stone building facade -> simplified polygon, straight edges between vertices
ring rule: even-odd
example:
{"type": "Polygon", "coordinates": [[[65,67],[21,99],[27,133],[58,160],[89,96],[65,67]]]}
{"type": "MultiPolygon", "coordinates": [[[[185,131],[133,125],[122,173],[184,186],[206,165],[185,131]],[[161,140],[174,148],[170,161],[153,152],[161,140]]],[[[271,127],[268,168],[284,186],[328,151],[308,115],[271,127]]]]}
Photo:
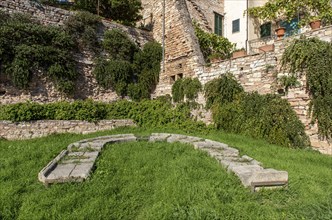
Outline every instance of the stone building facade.
{"type": "Polygon", "coordinates": [[[198,41],[195,35],[194,28],[191,22],[196,21],[204,29],[208,31],[213,31],[215,24],[215,14],[219,15],[223,14],[223,7],[222,0],[169,0],[165,1],[165,9],[163,6],[163,1],[155,0],[142,0],[143,9],[142,13],[144,21],[150,21],[154,38],[157,42],[163,43],[163,10],[165,10],[165,34],[164,38],[165,46],[165,64],[163,70],[160,75],[159,84],[156,90],[155,96],[170,94],[172,83],[179,78],[186,77],[196,77],[196,70],[201,66],[205,64],[204,59],[199,47],[198,41]]]}

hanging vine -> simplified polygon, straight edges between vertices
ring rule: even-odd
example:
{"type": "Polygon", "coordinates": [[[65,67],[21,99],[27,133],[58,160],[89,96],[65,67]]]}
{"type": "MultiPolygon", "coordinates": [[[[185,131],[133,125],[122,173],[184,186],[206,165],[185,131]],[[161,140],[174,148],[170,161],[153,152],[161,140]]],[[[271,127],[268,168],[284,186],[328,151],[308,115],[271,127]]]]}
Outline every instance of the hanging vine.
{"type": "Polygon", "coordinates": [[[321,138],[332,139],[332,61],[332,44],[329,42],[322,41],[317,38],[302,38],[294,40],[286,49],[282,58],[282,68],[290,73],[290,75],[299,78],[305,74],[306,80],[306,88],[312,98],[310,104],[309,113],[312,118],[312,123],[318,123],[318,131],[321,138]]]}

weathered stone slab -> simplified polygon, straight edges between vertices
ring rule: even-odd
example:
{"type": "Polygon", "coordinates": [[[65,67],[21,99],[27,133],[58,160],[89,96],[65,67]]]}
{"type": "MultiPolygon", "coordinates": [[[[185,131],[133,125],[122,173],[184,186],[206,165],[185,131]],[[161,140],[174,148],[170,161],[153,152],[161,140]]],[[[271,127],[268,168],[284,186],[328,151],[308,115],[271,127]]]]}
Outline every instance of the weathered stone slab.
{"type": "Polygon", "coordinates": [[[265,169],[257,172],[254,172],[253,176],[251,178],[251,186],[253,190],[254,191],[255,191],[257,187],[265,187],[282,186],[287,184],[288,182],[288,172],[284,171],[280,171],[273,169],[265,169]]]}
{"type": "Polygon", "coordinates": [[[149,138],[149,142],[165,141],[166,141],[167,138],[171,136],[171,134],[165,133],[152,133],[149,138]]]}
{"type": "MultiPolygon", "coordinates": [[[[259,162],[246,155],[241,157],[238,150],[222,143],[210,140],[205,140],[201,138],[177,134],[157,133],[152,133],[148,140],[151,142],[160,141],[166,141],[170,143],[179,142],[189,144],[196,148],[206,152],[212,157],[218,160],[221,165],[229,172],[232,172],[238,176],[244,186],[250,187],[254,190],[260,187],[269,187],[282,186],[288,184],[288,173],[285,171],[279,171],[272,169],[264,169],[261,167],[259,162]]],[[[88,177],[99,154],[99,153],[105,144],[111,143],[137,141],[137,138],[132,134],[126,134],[122,135],[118,135],[106,136],[90,139],[83,140],[72,144],[68,146],[68,150],[63,151],[38,174],[39,180],[47,184],[52,183],[75,181],[82,181],[88,177]]]]}
{"type": "Polygon", "coordinates": [[[203,141],[198,141],[200,142],[194,142],[193,145],[195,149],[209,148],[213,148],[213,145],[212,145],[207,142],[203,141]]]}
{"type": "Polygon", "coordinates": [[[244,186],[251,186],[252,180],[254,175],[256,171],[260,171],[264,169],[263,168],[257,165],[246,165],[242,166],[229,166],[228,169],[235,173],[239,178],[244,186]]]}
{"type": "Polygon", "coordinates": [[[55,168],[46,178],[46,182],[49,183],[64,182],[68,179],[70,174],[76,165],[74,164],[58,164],[55,168]]]}
{"type": "Polygon", "coordinates": [[[88,178],[93,167],[94,163],[95,162],[90,162],[92,163],[84,163],[76,165],[75,167],[70,174],[70,178],[74,178],[74,179],[83,181],[84,179],[88,178]]]}
{"type": "Polygon", "coordinates": [[[204,141],[209,144],[211,147],[212,148],[219,148],[224,149],[228,148],[228,145],[220,142],[214,141],[207,139],[204,141]]]}

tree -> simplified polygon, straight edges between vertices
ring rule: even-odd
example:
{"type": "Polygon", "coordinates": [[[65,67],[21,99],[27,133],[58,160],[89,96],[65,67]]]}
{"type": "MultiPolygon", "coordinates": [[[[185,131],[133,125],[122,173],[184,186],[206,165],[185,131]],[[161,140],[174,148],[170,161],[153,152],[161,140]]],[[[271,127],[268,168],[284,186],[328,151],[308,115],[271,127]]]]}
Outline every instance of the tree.
{"type": "Polygon", "coordinates": [[[133,25],[137,21],[141,19],[141,15],[139,13],[142,8],[140,0],[77,0],[76,5],[77,9],[83,9],[110,19],[115,20],[127,25],[133,25]]]}
{"type": "Polygon", "coordinates": [[[249,15],[264,21],[270,21],[287,20],[289,21],[299,16],[301,17],[300,25],[303,26],[307,25],[311,21],[313,21],[318,19],[322,20],[326,23],[331,23],[332,19],[332,8],[330,0],[270,0],[262,6],[250,8],[248,10],[249,15]]]}

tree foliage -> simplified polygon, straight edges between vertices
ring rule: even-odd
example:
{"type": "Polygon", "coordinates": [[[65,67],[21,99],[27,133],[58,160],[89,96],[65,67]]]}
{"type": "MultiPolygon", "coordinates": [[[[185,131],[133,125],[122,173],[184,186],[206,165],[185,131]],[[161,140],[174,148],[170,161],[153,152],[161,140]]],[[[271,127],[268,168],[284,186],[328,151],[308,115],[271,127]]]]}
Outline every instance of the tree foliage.
{"type": "Polygon", "coordinates": [[[260,19],[264,21],[275,21],[284,19],[289,21],[301,15],[300,25],[303,26],[307,25],[311,21],[317,20],[318,19],[323,20],[324,23],[332,23],[332,6],[330,0],[304,0],[300,1],[280,0],[270,0],[262,6],[254,7],[248,9],[248,14],[256,18],[260,19]]]}
{"type": "Polygon", "coordinates": [[[113,20],[118,21],[126,25],[134,25],[136,21],[141,19],[140,11],[142,8],[140,0],[77,0],[75,3],[74,8],[88,11],[95,14],[99,14],[99,15],[113,20]]]}
{"type": "Polygon", "coordinates": [[[99,42],[98,39],[98,29],[102,26],[100,17],[97,16],[88,12],[80,11],[69,17],[64,23],[64,27],[65,31],[69,33],[77,44],[80,50],[88,50],[94,52],[98,52],[100,48],[99,42]]]}
{"type": "Polygon", "coordinates": [[[109,54],[110,58],[114,59],[125,60],[131,62],[133,62],[134,56],[135,54],[139,49],[135,43],[130,39],[129,38],[127,34],[122,31],[118,29],[113,29],[105,32],[104,34],[103,47],[105,51],[109,54]]]}

